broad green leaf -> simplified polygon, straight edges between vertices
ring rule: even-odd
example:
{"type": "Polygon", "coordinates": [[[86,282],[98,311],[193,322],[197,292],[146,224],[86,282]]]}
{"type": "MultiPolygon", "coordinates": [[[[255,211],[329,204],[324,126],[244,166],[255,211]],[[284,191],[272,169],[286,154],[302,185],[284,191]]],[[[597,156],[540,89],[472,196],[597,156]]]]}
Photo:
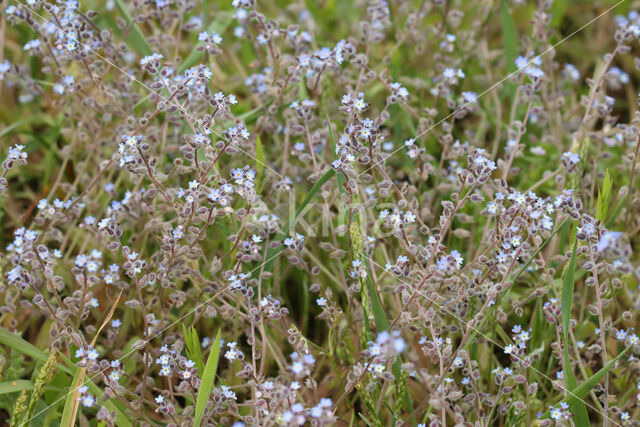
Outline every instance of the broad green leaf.
{"type": "Polygon", "coordinates": [[[609,204],[612,187],[612,179],[608,169],[604,179],[602,188],[597,200],[596,218],[604,223],[608,210],[609,204]]]}
{"type": "Polygon", "coordinates": [[[117,6],[121,14],[127,25],[131,25],[131,28],[127,37],[126,43],[141,56],[146,56],[151,55],[153,51],[144,36],[135,22],[132,23],[133,19],[127,8],[127,6],[124,0],[115,0],[117,6]]]}
{"type": "Polygon", "coordinates": [[[220,350],[221,332],[219,329],[207,361],[198,393],[196,401],[194,420],[194,425],[199,426],[201,422],[208,399],[213,390],[215,377],[217,369],[220,350]]]}
{"type": "MultiPolygon", "coordinates": [[[[564,370],[563,374],[565,386],[567,390],[574,390],[577,386],[577,381],[572,369],[569,356],[569,350],[570,342],[568,337],[574,293],[575,274],[578,240],[575,238],[571,258],[563,280],[563,286],[561,300],[561,313],[563,330],[564,346],[563,354],[564,362],[564,370]]],[[[573,413],[574,422],[578,425],[589,425],[589,420],[587,410],[583,401],[576,399],[570,403],[571,412],[573,413]]]]}

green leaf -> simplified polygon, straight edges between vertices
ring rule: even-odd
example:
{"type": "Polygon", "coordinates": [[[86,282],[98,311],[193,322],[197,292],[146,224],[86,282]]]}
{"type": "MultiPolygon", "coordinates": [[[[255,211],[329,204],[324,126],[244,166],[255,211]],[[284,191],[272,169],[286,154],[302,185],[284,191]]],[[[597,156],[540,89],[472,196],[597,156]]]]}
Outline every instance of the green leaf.
{"type": "Polygon", "coordinates": [[[79,405],[79,389],[84,383],[86,372],[86,367],[77,369],[68,392],[66,396],[64,408],[60,422],[60,426],[74,427],[79,405]]]}
{"type": "Polygon", "coordinates": [[[202,0],[203,20],[203,27],[206,28],[207,28],[208,24],[207,14],[209,7],[208,0],[202,0]]]}
{"type": "Polygon", "coordinates": [[[13,122],[12,124],[5,127],[1,130],[0,131],[0,138],[2,138],[6,136],[12,132],[10,131],[12,131],[22,125],[25,124],[39,120],[33,116],[32,118],[28,118],[13,122]]]}
{"type": "Polygon", "coordinates": [[[204,363],[202,357],[200,340],[198,336],[197,332],[193,326],[187,330],[183,323],[183,329],[185,340],[187,357],[191,360],[195,362],[199,373],[204,373],[204,363]]]}
{"type": "Polygon", "coordinates": [[[628,347],[620,353],[616,358],[610,361],[602,368],[592,376],[569,393],[569,395],[567,399],[567,403],[571,406],[573,401],[578,401],[584,398],[602,379],[618,360],[632,348],[628,347]]]}
{"type": "Polygon", "coordinates": [[[370,427],[374,427],[374,424],[369,420],[361,413],[358,413],[358,414],[362,420],[363,420],[366,425],[370,427]]]}
{"type": "MultiPolygon", "coordinates": [[[[48,359],[48,354],[34,346],[34,345],[26,341],[20,337],[3,328],[0,328],[0,344],[9,347],[38,361],[44,362],[48,359]]],[[[71,375],[72,371],[58,362],[57,368],[71,375]]]]}
{"type": "Polygon", "coordinates": [[[561,23],[566,11],[568,7],[568,0],[555,0],[552,7],[551,12],[551,16],[552,16],[550,24],[553,27],[557,27],[561,23]]]}
{"type": "MultiPolygon", "coordinates": [[[[561,307],[561,312],[564,342],[563,356],[564,360],[564,370],[563,374],[566,390],[574,390],[577,386],[577,380],[572,370],[568,351],[570,344],[568,336],[569,332],[572,307],[574,295],[575,271],[577,254],[578,240],[575,238],[571,258],[564,277],[563,283],[561,307]]],[[[589,419],[585,403],[581,400],[576,399],[570,403],[570,408],[576,425],[589,425],[589,419]]]]}
{"type": "Polygon", "coordinates": [[[207,361],[206,365],[198,393],[196,402],[194,420],[194,425],[200,425],[208,399],[213,390],[215,377],[219,358],[221,337],[221,332],[219,329],[207,361]]]}
{"type": "Polygon", "coordinates": [[[604,222],[606,217],[609,205],[612,188],[612,179],[608,169],[607,168],[603,184],[603,185],[597,200],[596,217],[600,221],[604,222]]]}
{"type": "Polygon", "coordinates": [[[377,293],[375,289],[371,278],[369,273],[367,279],[372,309],[373,311],[374,321],[378,332],[384,331],[389,327],[389,323],[386,317],[384,309],[377,293]]]}
{"type": "Polygon", "coordinates": [[[516,70],[515,60],[518,55],[518,42],[516,28],[508,7],[506,0],[502,0],[501,5],[502,32],[506,67],[507,71],[510,73],[516,70]]]}
{"type": "Polygon", "coordinates": [[[578,241],[576,238],[573,246],[572,255],[564,279],[563,283],[561,309],[563,331],[565,342],[569,341],[568,340],[569,325],[570,321],[574,294],[574,279],[578,241]]]}
{"type": "Polygon", "coordinates": [[[33,390],[34,386],[32,380],[11,380],[0,383],[0,395],[9,393],[20,392],[25,389],[29,391],[33,390]]]}
{"type": "Polygon", "coordinates": [[[125,3],[123,0],[115,0],[117,6],[121,14],[127,25],[131,24],[131,28],[127,37],[126,42],[132,49],[142,56],[152,55],[153,51],[144,36],[135,22],[132,24],[133,19],[129,12],[125,3]]]}

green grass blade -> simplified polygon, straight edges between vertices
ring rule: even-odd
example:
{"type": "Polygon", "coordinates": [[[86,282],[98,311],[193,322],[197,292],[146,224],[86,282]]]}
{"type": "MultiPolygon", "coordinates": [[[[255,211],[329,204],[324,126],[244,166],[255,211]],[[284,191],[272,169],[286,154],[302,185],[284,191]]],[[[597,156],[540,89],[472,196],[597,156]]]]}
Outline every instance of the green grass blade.
{"type": "MultiPolygon", "coordinates": [[[[20,337],[3,328],[0,328],[0,344],[9,347],[38,361],[44,362],[48,359],[48,354],[34,346],[34,345],[26,341],[20,337]]],[[[58,362],[57,368],[69,374],[73,372],[58,362]]]]}
{"type": "Polygon", "coordinates": [[[208,399],[213,390],[216,371],[220,352],[221,332],[219,329],[206,364],[196,401],[194,420],[194,425],[200,425],[208,399]]]}
{"type": "Polygon", "coordinates": [[[204,364],[201,351],[201,346],[199,338],[197,332],[194,327],[187,329],[183,324],[183,330],[185,341],[186,347],[186,353],[188,358],[196,363],[196,367],[198,368],[198,372],[202,373],[204,370],[204,364]]]}
{"type": "Polygon", "coordinates": [[[208,0],[202,0],[203,20],[203,24],[204,28],[207,28],[208,26],[208,22],[207,13],[209,9],[209,4],[208,0]]]}
{"type": "MultiPolygon", "coordinates": [[[[336,172],[337,177],[339,193],[341,197],[347,194],[347,191],[345,186],[347,182],[347,178],[343,172],[336,172]]],[[[337,160],[339,159],[339,155],[336,151],[336,142],[334,133],[328,116],[327,114],[326,118],[329,131],[330,141],[330,145],[332,150],[334,154],[334,159],[337,160]]],[[[344,214],[345,216],[344,221],[346,224],[348,215],[348,207],[347,205],[344,214]]],[[[338,206],[344,206],[341,202],[338,206]]]]}
{"type": "Polygon", "coordinates": [[[568,7],[568,0],[555,0],[553,4],[551,11],[551,16],[552,16],[550,25],[553,27],[557,27],[561,23],[564,16],[568,7]]]}
{"type": "Polygon", "coordinates": [[[117,6],[121,14],[127,25],[131,24],[131,28],[127,37],[126,42],[132,49],[142,56],[147,56],[152,54],[153,52],[145,37],[135,22],[132,24],[133,19],[128,11],[127,6],[123,0],[115,0],[117,6]]]}
{"type": "Polygon", "coordinates": [[[367,277],[368,288],[370,296],[371,306],[373,311],[374,321],[378,332],[384,331],[389,327],[389,323],[385,313],[384,309],[377,293],[374,287],[372,279],[370,273],[367,277]]]}
{"type": "Polygon", "coordinates": [[[578,240],[576,239],[573,246],[572,254],[566,273],[564,277],[562,293],[561,310],[563,331],[565,342],[568,342],[568,334],[574,295],[574,285],[575,279],[574,279],[576,263],[578,240]]]}
{"type": "Polygon", "coordinates": [[[65,403],[60,423],[61,427],[65,426],[72,427],[75,425],[75,421],[80,402],[79,401],[79,389],[84,383],[86,372],[86,368],[78,368],[76,371],[65,399],[65,403]]]}
{"type": "Polygon", "coordinates": [[[602,379],[618,360],[622,358],[632,347],[628,347],[620,353],[616,358],[611,360],[602,368],[592,376],[573,390],[569,395],[567,399],[567,403],[571,406],[573,401],[578,401],[586,396],[602,379]]]}
{"type": "MultiPolygon", "coordinates": [[[[563,356],[564,360],[564,370],[563,374],[565,386],[569,391],[577,388],[577,380],[572,370],[568,351],[570,344],[568,336],[574,295],[575,271],[577,254],[578,240],[575,238],[571,258],[564,277],[563,283],[561,307],[561,312],[564,342],[563,356]]],[[[570,403],[571,412],[574,414],[573,418],[576,425],[589,425],[589,420],[587,410],[583,401],[576,399],[570,403]]]]}
{"type": "Polygon", "coordinates": [[[263,147],[259,134],[256,138],[256,166],[257,174],[259,177],[262,173],[264,169],[265,163],[265,157],[263,147]]]}
{"type": "Polygon", "coordinates": [[[612,179],[608,169],[604,179],[602,188],[597,200],[596,218],[604,223],[608,210],[612,188],[612,179]]]}
{"type": "Polygon", "coordinates": [[[33,382],[30,380],[11,380],[0,383],[0,395],[5,394],[17,392],[21,392],[25,389],[29,391],[33,390],[34,386],[33,382]]]}
{"type": "Polygon", "coordinates": [[[518,56],[517,35],[515,24],[508,7],[506,0],[502,0],[501,5],[502,34],[503,38],[504,52],[506,64],[506,70],[510,73],[516,70],[515,60],[518,56]]]}

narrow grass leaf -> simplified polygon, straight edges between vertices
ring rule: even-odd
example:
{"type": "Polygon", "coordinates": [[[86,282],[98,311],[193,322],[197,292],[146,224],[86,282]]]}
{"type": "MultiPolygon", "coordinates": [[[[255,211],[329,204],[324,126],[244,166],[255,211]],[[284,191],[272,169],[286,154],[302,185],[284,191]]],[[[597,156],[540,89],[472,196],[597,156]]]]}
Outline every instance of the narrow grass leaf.
{"type": "Polygon", "coordinates": [[[568,7],[568,0],[555,0],[551,9],[551,20],[550,25],[553,27],[557,27],[561,23],[564,16],[568,7]]]}
{"type": "Polygon", "coordinates": [[[20,392],[25,389],[29,391],[33,390],[34,386],[33,382],[30,380],[11,380],[0,383],[0,395],[9,393],[20,392]]]}
{"type": "Polygon", "coordinates": [[[578,240],[576,239],[573,246],[572,255],[566,272],[564,277],[562,293],[562,300],[561,311],[563,331],[565,342],[568,342],[568,334],[574,295],[574,285],[575,279],[574,279],[576,263],[578,240]]]}
{"type": "Polygon", "coordinates": [[[501,0],[501,7],[502,32],[505,58],[507,71],[510,73],[516,70],[515,60],[518,55],[518,39],[515,25],[507,4],[506,0],[501,0]]]}
{"type": "Polygon", "coordinates": [[[220,351],[221,332],[219,329],[207,361],[198,393],[196,401],[194,420],[194,425],[200,425],[208,399],[213,390],[215,377],[217,369],[220,351]]]}
{"type": "Polygon", "coordinates": [[[256,141],[256,161],[257,159],[256,165],[257,173],[260,174],[264,169],[265,159],[263,147],[260,136],[257,136],[256,141]]]}
{"type": "MultiPolygon", "coordinates": [[[[577,386],[577,380],[571,367],[569,355],[569,351],[570,342],[568,337],[569,333],[570,323],[574,294],[575,273],[577,253],[578,241],[575,238],[571,258],[564,276],[562,292],[561,310],[564,344],[563,354],[564,362],[564,377],[565,387],[569,390],[574,390],[577,386]]],[[[587,410],[583,400],[575,400],[569,405],[573,414],[573,418],[576,425],[589,425],[589,420],[587,410]]]]}
{"type": "MultiPolygon", "coordinates": [[[[0,328],[0,344],[9,347],[38,361],[44,362],[48,359],[48,354],[34,346],[34,345],[26,341],[20,337],[3,328],[0,328]]],[[[73,372],[58,362],[57,368],[69,374],[73,372]]]]}
{"type": "Polygon", "coordinates": [[[380,332],[385,330],[389,327],[389,323],[386,316],[384,309],[380,300],[378,294],[375,289],[370,274],[367,274],[367,280],[371,303],[376,329],[380,332]]]}
{"type": "MultiPolygon", "coordinates": [[[[75,423],[76,418],[80,403],[80,393],[79,389],[83,384],[84,386],[87,369],[83,367],[76,370],[72,383],[72,391],[67,394],[61,421],[61,426],[67,426],[72,427],[75,423]]],[[[103,320],[100,327],[91,342],[91,346],[94,346],[100,333],[105,326],[111,319],[122,295],[123,290],[121,290],[114,302],[111,306],[109,311],[103,320]]]]}
{"type": "Polygon", "coordinates": [[[71,386],[66,396],[65,403],[60,423],[61,427],[65,426],[70,427],[74,426],[80,402],[79,400],[80,394],[79,388],[83,385],[86,373],[86,368],[78,368],[71,383],[71,386]]]}
{"type": "Polygon", "coordinates": [[[571,406],[573,401],[578,401],[586,396],[604,377],[607,373],[615,364],[621,358],[632,348],[628,347],[620,353],[616,358],[611,360],[607,364],[588,379],[573,390],[572,390],[567,399],[567,403],[571,406]]]}
{"type": "MultiPolygon", "coordinates": [[[[336,144],[332,126],[328,116],[326,116],[327,124],[329,132],[330,142],[331,148],[334,153],[334,159],[337,160],[339,159],[339,155],[336,151],[336,144]]],[[[337,178],[339,186],[339,190],[340,194],[346,194],[346,189],[343,187],[346,182],[346,176],[341,172],[337,173],[337,178]]]]}
{"type": "Polygon", "coordinates": [[[197,332],[193,326],[188,329],[183,325],[183,332],[185,340],[187,357],[191,360],[196,363],[197,368],[200,373],[204,372],[204,364],[201,352],[201,346],[199,338],[197,332]]]}
{"type": "Polygon", "coordinates": [[[612,179],[608,169],[607,169],[603,183],[603,185],[597,200],[596,215],[596,219],[604,222],[607,214],[609,205],[612,188],[612,179]]]}

